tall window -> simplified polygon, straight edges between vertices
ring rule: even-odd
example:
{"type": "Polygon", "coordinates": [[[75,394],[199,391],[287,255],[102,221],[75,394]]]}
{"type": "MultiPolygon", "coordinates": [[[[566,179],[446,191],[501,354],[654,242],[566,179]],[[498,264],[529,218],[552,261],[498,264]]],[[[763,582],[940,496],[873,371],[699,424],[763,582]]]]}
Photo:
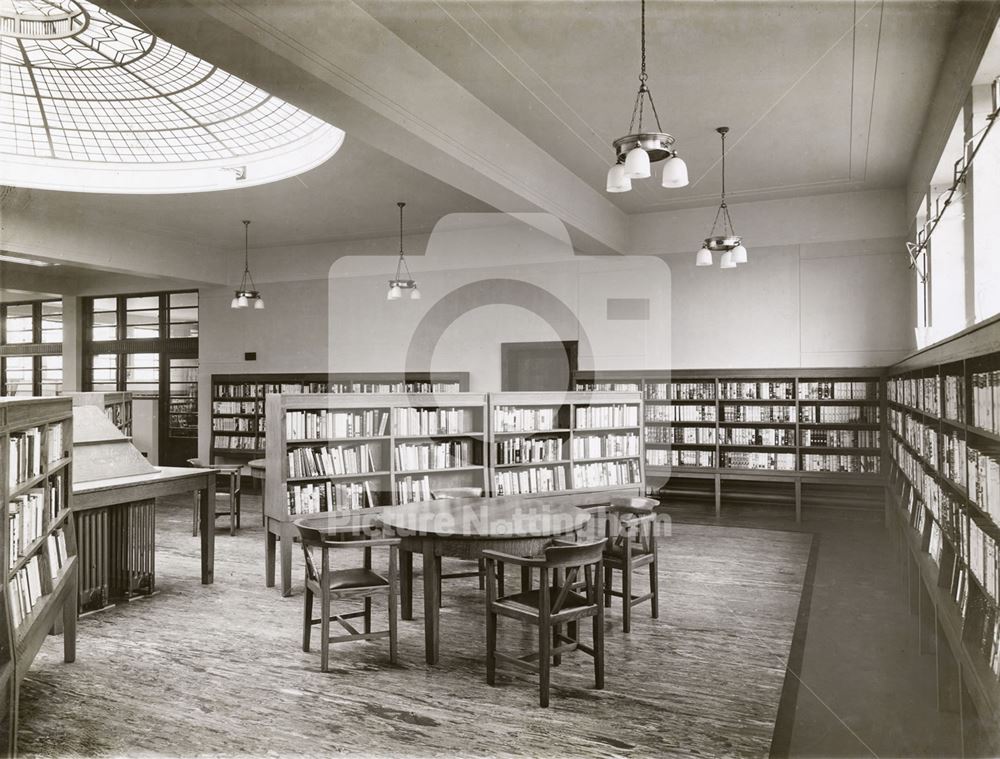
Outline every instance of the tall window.
{"type": "Polygon", "coordinates": [[[62,367],[63,306],[61,300],[0,304],[0,396],[27,396],[54,395],[61,390],[63,378],[62,367]]]}

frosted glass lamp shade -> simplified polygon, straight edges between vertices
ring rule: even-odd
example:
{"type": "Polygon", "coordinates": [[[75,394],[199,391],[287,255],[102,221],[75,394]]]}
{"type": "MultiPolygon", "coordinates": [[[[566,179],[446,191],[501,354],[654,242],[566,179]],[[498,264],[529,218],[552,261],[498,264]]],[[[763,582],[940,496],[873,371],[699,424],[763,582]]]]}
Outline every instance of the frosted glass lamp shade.
{"type": "Polygon", "coordinates": [[[649,156],[643,148],[637,146],[628,152],[624,166],[624,172],[626,176],[631,179],[638,178],[646,178],[650,176],[650,163],[649,156]]]}
{"type": "Polygon", "coordinates": [[[611,167],[608,173],[606,191],[610,193],[626,192],[631,190],[631,181],[625,173],[625,168],[623,164],[617,163],[611,167]]]}
{"type": "Polygon", "coordinates": [[[422,296],[419,290],[415,284],[411,291],[410,296],[411,300],[420,300],[422,296]]]}
{"type": "Polygon", "coordinates": [[[737,264],[735,263],[732,250],[723,252],[720,261],[720,269],[727,269],[736,268],[737,264]]]}
{"type": "Polygon", "coordinates": [[[248,308],[248,300],[246,296],[241,294],[237,299],[237,308],[248,308]]]}
{"type": "Polygon", "coordinates": [[[397,285],[393,284],[389,289],[387,297],[387,300],[397,300],[401,298],[401,288],[397,285]]]}
{"type": "Polygon", "coordinates": [[[676,155],[666,160],[663,169],[661,185],[666,188],[678,188],[687,186],[689,182],[687,167],[684,161],[676,155]]]}
{"type": "Polygon", "coordinates": [[[739,264],[746,264],[748,259],[747,253],[747,249],[741,244],[732,250],[734,263],[739,264]]]}
{"type": "Polygon", "coordinates": [[[238,297],[234,297],[232,300],[230,305],[231,309],[237,309],[239,308],[238,297]]]}
{"type": "Polygon", "coordinates": [[[696,265],[702,267],[712,266],[713,262],[712,252],[708,248],[704,246],[697,252],[696,265]]]}
{"type": "Polygon", "coordinates": [[[254,309],[259,310],[264,310],[265,306],[262,298],[258,296],[255,300],[254,305],[254,309]]]}

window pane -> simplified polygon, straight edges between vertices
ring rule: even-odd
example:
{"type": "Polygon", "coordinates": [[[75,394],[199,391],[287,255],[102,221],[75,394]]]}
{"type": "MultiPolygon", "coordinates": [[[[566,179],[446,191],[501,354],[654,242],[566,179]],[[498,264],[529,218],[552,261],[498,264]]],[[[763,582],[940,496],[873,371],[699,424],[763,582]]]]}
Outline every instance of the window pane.
{"type": "Polygon", "coordinates": [[[55,395],[62,389],[63,369],[63,356],[43,356],[41,359],[42,364],[41,373],[41,392],[43,396],[51,395],[55,395]]]}
{"type": "Polygon", "coordinates": [[[91,372],[91,378],[93,390],[117,390],[117,355],[113,354],[98,354],[92,357],[91,372]]]}
{"type": "Polygon", "coordinates": [[[42,314],[41,319],[42,343],[58,343],[62,342],[63,336],[63,309],[61,301],[51,301],[41,303],[41,308],[42,314]]]}
{"type": "Polygon", "coordinates": [[[170,338],[183,338],[198,337],[198,323],[184,323],[182,324],[171,324],[169,334],[170,338]]]}
{"type": "Polygon", "coordinates": [[[170,310],[170,323],[193,322],[198,322],[198,308],[174,308],[170,310]]]}
{"type": "Polygon", "coordinates": [[[117,308],[117,299],[113,297],[109,298],[100,298],[94,299],[92,311],[95,313],[100,312],[114,312],[117,308]]]}
{"type": "Polygon", "coordinates": [[[150,311],[128,311],[126,317],[126,338],[157,338],[159,335],[159,310],[150,311]]]}
{"type": "Polygon", "coordinates": [[[63,311],[63,304],[61,300],[57,300],[55,301],[46,301],[41,304],[41,307],[43,318],[48,315],[53,315],[57,314],[60,315],[60,322],[63,311]]]}
{"type": "Polygon", "coordinates": [[[198,304],[198,292],[188,292],[186,293],[171,293],[169,297],[169,303],[171,308],[182,307],[193,307],[197,308],[198,304]]]}
{"type": "Polygon", "coordinates": [[[157,394],[159,387],[159,355],[154,353],[144,353],[140,354],[128,354],[126,361],[126,377],[125,390],[145,394],[157,394]]]}
{"type": "Polygon", "coordinates": [[[117,338],[117,315],[113,312],[94,312],[93,317],[92,340],[112,340],[117,338]]]}
{"type": "Polygon", "coordinates": [[[159,310],[159,296],[142,296],[140,297],[130,297],[126,299],[126,309],[130,311],[133,310],[159,310]]]}
{"type": "Polygon", "coordinates": [[[6,324],[6,344],[23,344],[33,342],[33,332],[32,305],[27,303],[22,305],[11,305],[7,307],[6,324]]]}
{"type": "Polygon", "coordinates": [[[6,384],[3,393],[8,396],[33,396],[33,358],[29,356],[12,356],[5,359],[6,369],[6,384]]]}

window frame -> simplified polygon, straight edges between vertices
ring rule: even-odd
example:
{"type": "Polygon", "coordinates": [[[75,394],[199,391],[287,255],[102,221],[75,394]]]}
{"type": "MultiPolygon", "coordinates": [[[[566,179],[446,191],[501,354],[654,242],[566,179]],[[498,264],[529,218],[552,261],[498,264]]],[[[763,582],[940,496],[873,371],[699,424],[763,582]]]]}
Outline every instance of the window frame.
{"type": "MultiPolygon", "coordinates": [[[[65,327],[65,305],[62,298],[46,298],[37,300],[0,302],[0,397],[14,397],[7,395],[7,372],[8,358],[31,358],[31,396],[38,397],[42,395],[42,356],[63,355],[63,341],[55,342],[43,342],[44,333],[42,323],[43,304],[60,303],[60,312],[62,317],[63,331],[65,327]],[[7,320],[10,307],[31,306],[31,342],[7,343],[7,320]]],[[[60,391],[64,383],[64,374],[57,385],[60,391]]]]}

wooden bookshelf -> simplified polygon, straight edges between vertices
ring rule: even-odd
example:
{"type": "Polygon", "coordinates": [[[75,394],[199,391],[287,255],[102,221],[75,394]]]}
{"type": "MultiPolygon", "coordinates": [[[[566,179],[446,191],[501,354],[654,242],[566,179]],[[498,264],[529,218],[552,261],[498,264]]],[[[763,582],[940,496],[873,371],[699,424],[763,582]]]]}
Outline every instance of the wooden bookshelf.
{"type": "Polygon", "coordinates": [[[125,436],[131,438],[133,434],[133,413],[132,394],[128,392],[67,392],[60,395],[72,398],[73,406],[86,405],[95,406],[104,410],[110,420],[125,436]]]}
{"type": "Polygon", "coordinates": [[[71,512],[72,486],[72,401],[67,398],[29,398],[25,399],[0,399],[0,451],[0,501],[3,505],[3,538],[0,542],[0,557],[6,570],[0,592],[0,691],[5,747],[10,755],[15,754],[19,687],[41,645],[55,624],[62,624],[65,662],[75,660],[77,571],[75,532],[71,512]]]}
{"type": "Polygon", "coordinates": [[[381,393],[268,394],[266,398],[266,585],[274,586],[277,545],[280,540],[281,588],[284,596],[291,592],[291,548],[297,531],[291,521],[300,514],[320,511],[366,509],[430,499],[433,489],[467,486],[489,488],[487,453],[487,410],[485,394],[449,393],[435,394],[381,393]]]}
{"type": "Polygon", "coordinates": [[[214,464],[217,458],[248,459],[264,457],[266,430],[264,399],[267,394],[415,393],[467,392],[469,387],[469,372],[397,373],[325,373],[212,375],[210,461],[214,464]]]}
{"type": "Polygon", "coordinates": [[[964,753],[995,753],[1000,747],[1000,513],[1000,412],[1000,321],[996,320],[925,350],[891,368],[887,380],[890,484],[887,490],[887,516],[899,546],[912,611],[917,615],[922,651],[936,655],[940,708],[961,715],[964,753]]]}
{"type": "Polygon", "coordinates": [[[553,496],[581,505],[606,502],[609,495],[642,495],[645,488],[645,470],[643,450],[643,400],[639,392],[501,392],[489,394],[490,491],[492,495],[553,496]]]}
{"type": "Polygon", "coordinates": [[[714,498],[716,516],[720,515],[724,483],[767,481],[793,487],[796,520],[801,520],[803,484],[883,485],[884,435],[882,431],[884,404],[880,369],[860,369],[732,370],[690,370],[667,372],[578,372],[575,379],[576,390],[639,391],[645,403],[644,440],[646,472],[651,480],[709,480],[714,498]]]}

